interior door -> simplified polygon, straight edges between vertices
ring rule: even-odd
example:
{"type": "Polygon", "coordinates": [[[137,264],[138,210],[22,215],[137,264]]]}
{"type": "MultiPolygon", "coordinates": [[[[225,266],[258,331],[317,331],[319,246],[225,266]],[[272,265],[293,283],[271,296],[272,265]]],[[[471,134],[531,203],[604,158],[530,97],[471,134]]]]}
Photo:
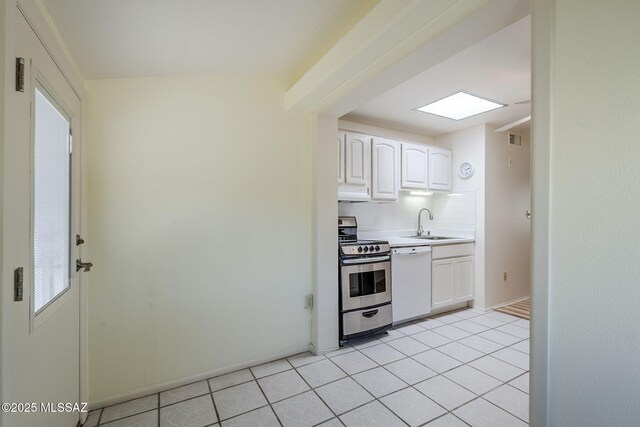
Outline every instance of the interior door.
{"type": "Polygon", "coordinates": [[[52,411],[58,403],[80,403],[80,322],[79,275],[74,266],[79,253],[75,238],[79,228],[79,157],[70,133],[79,131],[80,101],[21,13],[16,8],[16,56],[24,58],[24,89],[14,92],[15,119],[12,137],[5,142],[5,249],[5,269],[12,271],[22,267],[22,301],[14,295],[4,304],[9,324],[3,363],[3,401],[36,405],[29,408],[29,413],[7,412],[3,413],[3,426],[20,426],[74,427],[80,418],[80,412],[52,411]]]}

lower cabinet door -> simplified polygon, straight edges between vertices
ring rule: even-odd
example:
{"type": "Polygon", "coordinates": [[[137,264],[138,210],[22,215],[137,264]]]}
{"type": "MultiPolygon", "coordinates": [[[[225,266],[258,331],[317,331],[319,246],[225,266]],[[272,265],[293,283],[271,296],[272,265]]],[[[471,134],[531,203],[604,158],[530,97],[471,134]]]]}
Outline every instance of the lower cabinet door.
{"type": "Polygon", "coordinates": [[[442,259],[432,261],[432,308],[435,309],[439,307],[443,307],[449,305],[454,302],[455,295],[454,294],[454,259],[442,259]]]}
{"type": "Polygon", "coordinates": [[[472,256],[467,257],[455,258],[455,298],[458,300],[468,300],[473,299],[474,289],[474,260],[472,256]]]}
{"type": "Polygon", "coordinates": [[[439,259],[432,262],[432,309],[436,309],[445,307],[473,299],[474,293],[474,256],[439,259]]]}

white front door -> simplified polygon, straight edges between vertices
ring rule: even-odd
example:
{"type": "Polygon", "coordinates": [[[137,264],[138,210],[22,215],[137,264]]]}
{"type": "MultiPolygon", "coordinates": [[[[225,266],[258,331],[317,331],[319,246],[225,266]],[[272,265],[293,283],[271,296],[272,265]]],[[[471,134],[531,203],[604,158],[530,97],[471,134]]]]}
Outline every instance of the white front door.
{"type": "Polygon", "coordinates": [[[61,408],[58,404],[78,404],[80,399],[80,323],[79,274],[74,266],[80,254],[75,237],[79,229],[79,195],[80,171],[77,141],[72,141],[71,133],[79,134],[80,116],[80,101],[21,13],[16,8],[16,56],[24,59],[24,89],[14,92],[15,121],[11,124],[13,135],[5,143],[5,168],[4,265],[11,275],[18,269],[22,269],[22,299],[13,283],[10,300],[4,302],[6,327],[3,375],[3,400],[17,405],[3,414],[2,425],[14,427],[75,427],[81,416],[73,407],[61,408]]]}

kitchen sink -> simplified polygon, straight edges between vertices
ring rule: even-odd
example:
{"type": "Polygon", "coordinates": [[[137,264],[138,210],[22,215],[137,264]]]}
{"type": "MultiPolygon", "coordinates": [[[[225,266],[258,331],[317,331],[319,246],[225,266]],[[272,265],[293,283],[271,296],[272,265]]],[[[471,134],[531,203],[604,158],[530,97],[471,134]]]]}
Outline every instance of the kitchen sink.
{"type": "Polygon", "coordinates": [[[420,236],[412,236],[411,238],[419,239],[424,240],[443,240],[456,239],[460,239],[457,237],[447,237],[443,236],[427,235],[424,235],[420,236]]]}

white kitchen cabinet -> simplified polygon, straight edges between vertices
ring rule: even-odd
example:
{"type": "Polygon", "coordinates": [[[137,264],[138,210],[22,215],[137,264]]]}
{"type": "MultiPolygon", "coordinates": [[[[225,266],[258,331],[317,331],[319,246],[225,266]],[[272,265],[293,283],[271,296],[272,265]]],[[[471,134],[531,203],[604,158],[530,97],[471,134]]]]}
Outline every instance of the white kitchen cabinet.
{"type": "Polygon", "coordinates": [[[473,244],[468,243],[457,245],[437,246],[433,248],[432,257],[432,309],[437,310],[473,299],[474,293],[474,267],[473,244]]]}
{"type": "Polygon", "coordinates": [[[371,143],[372,151],[372,199],[376,200],[395,201],[398,199],[400,166],[399,146],[398,142],[392,140],[380,138],[373,138],[371,143]]]}
{"type": "Polygon", "coordinates": [[[445,259],[441,260],[432,260],[432,308],[437,309],[445,306],[454,304],[454,264],[453,259],[445,259]]]}
{"type": "Polygon", "coordinates": [[[436,147],[429,147],[428,152],[428,189],[436,191],[451,191],[452,187],[452,151],[448,149],[436,147]]]}
{"type": "Polygon", "coordinates": [[[371,138],[364,135],[347,133],[345,144],[346,153],[345,158],[346,172],[345,183],[353,185],[368,186],[368,182],[370,174],[370,150],[371,138]]]}
{"type": "Polygon", "coordinates": [[[454,266],[455,270],[455,275],[454,288],[456,299],[460,301],[467,301],[473,299],[474,289],[474,257],[468,256],[469,257],[456,258],[454,266]]]}
{"type": "Polygon", "coordinates": [[[401,189],[413,189],[424,190],[428,189],[428,147],[420,144],[406,143],[402,143],[401,152],[402,159],[401,166],[401,189]]]}
{"type": "Polygon", "coordinates": [[[338,184],[342,184],[345,183],[345,142],[346,134],[342,133],[339,133],[338,138],[338,184]]]}
{"type": "Polygon", "coordinates": [[[371,138],[365,135],[347,132],[344,138],[344,183],[338,185],[338,199],[342,201],[366,201],[371,200],[370,190],[371,184],[371,138]]]}

